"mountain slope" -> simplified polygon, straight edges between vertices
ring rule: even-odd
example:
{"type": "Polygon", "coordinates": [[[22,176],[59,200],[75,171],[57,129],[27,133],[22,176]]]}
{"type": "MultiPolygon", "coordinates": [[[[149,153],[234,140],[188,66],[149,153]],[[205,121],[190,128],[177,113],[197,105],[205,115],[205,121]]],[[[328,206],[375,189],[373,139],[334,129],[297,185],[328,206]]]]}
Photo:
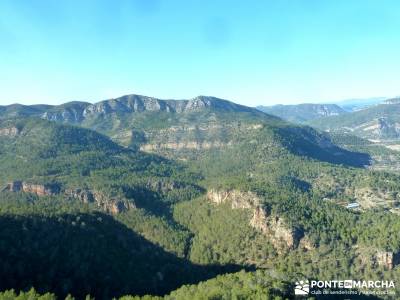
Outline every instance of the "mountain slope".
{"type": "Polygon", "coordinates": [[[10,104],[12,105],[4,106],[0,106],[0,118],[26,117],[33,116],[39,116],[45,112],[47,110],[52,108],[54,106],[48,105],[32,105],[10,104]]]}
{"type": "Polygon", "coordinates": [[[18,119],[0,121],[0,198],[11,197],[15,200],[27,194],[32,201],[48,197],[65,200],[66,202],[77,201],[99,211],[117,215],[136,232],[167,250],[181,257],[185,256],[187,245],[190,241],[190,234],[170,218],[170,207],[173,203],[193,199],[205,191],[198,183],[199,175],[189,171],[186,166],[155,155],[127,149],[115,143],[105,136],[88,129],[37,119],[18,119]]]}
{"type": "MultiPolygon", "coordinates": [[[[140,299],[153,300],[176,300],[199,299],[231,299],[235,298],[244,299],[288,299],[292,296],[293,284],[286,279],[273,278],[269,271],[246,272],[242,271],[237,273],[221,275],[209,280],[200,283],[196,285],[185,285],[169,294],[163,297],[151,296],[147,295],[140,299]]],[[[20,292],[19,294],[11,290],[0,293],[0,299],[16,299],[45,300],[55,300],[58,298],[53,294],[41,295],[32,289],[28,292],[20,292]]],[[[140,300],[136,296],[124,296],[119,300],[140,300]]],[[[68,298],[73,300],[74,298],[68,298]]]]}
{"type": "Polygon", "coordinates": [[[400,104],[398,99],[390,99],[381,104],[369,107],[365,109],[348,114],[339,116],[329,117],[319,120],[310,121],[309,124],[323,130],[350,132],[354,135],[358,136],[362,138],[377,140],[398,140],[400,136],[400,104]]]}
{"type": "MultiPolygon", "coordinates": [[[[0,244],[5,253],[7,268],[0,268],[0,276],[12,275],[2,289],[38,287],[43,292],[55,290],[60,296],[70,291],[80,296],[96,287],[98,295],[104,298],[125,293],[167,294],[181,284],[194,283],[219,273],[244,269],[265,269],[272,274],[285,274],[286,278],[301,277],[329,280],[338,276],[363,279],[400,278],[395,258],[400,252],[398,208],[400,180],[398,175],[366,170],[363,166],[369,163],[369,156],[340,148],[328,136],[306,126],[297,126],[256,110],[212,99],[213,107],[181,111],[128,111],[96,112],[96,117],[84,120],[79,125],[91,128],[83,128],[62,123],[75,122],[75,110],[70,117],[53,122],[36,118],[8,119],[0,121],[0,182],[3,188],[0,194],[0,235],[9,242],[0,244]],[[43,276],[38,272],[23,272],[30,259],[37,261],[51,271],[43,276]],[[360,210],[354,211],[342,207],[357,200],[360,210]],[[110,267],[111,278],[92,275],[105,270],[110,267]],[[22,262],[16,270],[9,270],[16,260],[22,262]]],[[[68,103],[63,109],[75,107],[85,110],[86,103],[68,103]]],[[[170,103],[176,109],[180,103],[170,103]]],[[[111,107],[121,107],[117,102],[111,107]]],[[[198,294],[195,287],[188,287],[198,294]]],[[[218,284],[218,280],[206,285],[218,284]]]]}
{"type": "Polygon", "coordinates": [[[132,94],[124,96],[118,98],[101,101],[94,104],[75,101],[56,106],[46,105],[36,105],[28,106],[17,104],[6,106],[0,106],[0,118],[7,118],[21,116],[29,116],[40,117],[44,119],[69,123],[80,123],[113,114],[127,114],[149,112],[166,112],[183,113],[199,111],[210,109],[219,111],[234,112],[242,111],[243,112],[251,112],[256,110],[225,100],[213,97],[205,96],[201,96],[188,100],[162,100],[156,98],[132,94]]]}
{"type": "MultiPolygon", "coordinates": [[[[171,158],[178,158],[187,159],[207,150],[229,147],[236,143],[242,136],[251,135],[263,128],[270,128],[271,139],[275,138],[282,141],[281,146],[294,152],[337,163],[341,163],[348,153],[341,150],[333,145],[327,138],[308,128],[302,128],[289,125],[277,118],[254,109],[217,98],[200,96],[191,100],[161,100],[144,96],[129,95],[118,98],[104,101],[94,104],[79,102],[72,102],[49,108],[39,116],[46,119],[63,123],[77,124],[97,131],[107,135],[120,144],[128,147],[156,153],[171,158]],[[297,141],[286,142],[292,139],[297,141]]],[[[356,160],[356,164],[368,164],[367,159],[362,162],[356,160]]],[[[9,117],[5,113],[4,118],[9,117]]]]}
{"type": "Polygon", "coordinates": [[[128,294],[144,295],[149,293],[156,294],[164,294],[184,284],[193,283],[216,276],[218,268],[197,266],[184,259],[179,258],[146,240],[110,216],[100,213],[83,213],[63,214],[55,212],[50,216],[36,213],[29,215],[25,212],[18,215],[0,215],[0,236],[1,240],[0,249],[2,264],[0,271],[0,290],[13,288],[21,291],[31,285],[44,292],[50,290],[54,292],[61,298],[71,292],[81,299],[90,294],[98,299],[107,299],[128,294]]]}
{"type": "Polygon", "coordinates": [[[255,107],[259,110],[269,114],[277,116],[285,120],[296,123],[303,123],[307,121],[324,117],[328,116],[332,116],[341,115],[347,112],[336,104],[310,104],[306,103],[308,104],[288,105],[261,106],[255,107]]]}
{"type": "Polygon", "coordinates": [[[125,294],[167,293],[185,283],[193,283],[216,275],[222,268],[226,273],[231,268],[197,267],[185,259],[191,236],[189,232],[170,217],[170,205],[198,196],[204,191],[195,183],[198,175],[188,172],[184,166],[154,155],[138,152],[124,148],[99,133],[83,128],[36,119],[1,120],[0,151],[0,224],[2,266],[0,270],[0,289],[35,287],[42,291],[52,290],[61,297],[70,292],[82,298],[86,294],[97,295],[99,299],[106,299],[125,294]]]}

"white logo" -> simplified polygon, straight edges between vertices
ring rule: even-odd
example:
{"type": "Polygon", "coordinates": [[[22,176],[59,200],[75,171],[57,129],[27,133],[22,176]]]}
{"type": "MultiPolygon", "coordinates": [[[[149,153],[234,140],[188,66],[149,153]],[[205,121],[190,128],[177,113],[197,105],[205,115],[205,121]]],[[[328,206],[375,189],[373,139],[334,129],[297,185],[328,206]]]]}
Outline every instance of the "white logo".
{"type": "Polygon", "coordinates": [[[295,295],[309,295],[310,285],[308,280],[304,280],[296,282],[295,289],[295,295]]]}

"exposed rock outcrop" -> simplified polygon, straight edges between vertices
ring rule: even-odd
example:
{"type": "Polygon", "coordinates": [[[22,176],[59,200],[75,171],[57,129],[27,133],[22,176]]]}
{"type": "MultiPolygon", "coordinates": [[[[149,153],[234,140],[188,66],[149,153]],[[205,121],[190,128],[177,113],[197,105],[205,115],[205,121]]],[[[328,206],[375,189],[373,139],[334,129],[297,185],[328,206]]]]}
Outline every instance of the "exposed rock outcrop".
{"type": "Polygon", "coordinates": [[[39,196],[54,195],[58,194],[60,191],[60,186],[57,184],[37,184],[29,183],[21,181],[15,181],[8,183],[6,187],[3,190],[14,192],[22,192],[31,193],[35,194],[39,196]]]}
{"type": "Polygon", "coordinates": [[[299,246],[298,247],[305,250],[306,251],[310,251],[315,249],[316,248],[315,243],[313,243],[307,235],[306,235],[302,237],[299,242],[299,246]]]}
{"type": "Polygon", "coordinates": [[[94,203],[105,212],[113,214],[118,214],[131,209],[135,209],[135,204],[131,200],[114,197],[110,197],[100,192],[96,191],[92,191],[88,189],[69,189],[65,191],[65,195],[66,195],[72,198],[78,199],[84,203],[94,203]]]}
{"type": "Polygon", "coordinates": [[[207,200],[218,205],[227,203],[230,204],[232,209],[250,209],[254,212],[249,223],[252,227],[260,231],[265,235],[270,238],[272,243],[277,250],[280,251],[284,249],[294,249],[299,247],[305,250],[311,250],[315,248],[313,244],[303,232],[301,229],[292,227],[287,224],[283,218],[269,214],[265,209],[260,206],[260,198],[255,194],[251,192],[244,192],[237,190],[217,190],[213,189],[207,192],[207,200]]]}
{"type": "Polygon", "coordinates": [[[250,222],[251,226],[262,232],[266,235],[272,238],[272,242],[276,248],[286,247],[290,249],[294,249],[297,248],[303,235],[303,233],[299,229],[288,226],[285,221],[281,217],[270,215],[262,207],[258,207],[254,209],[253,216],[250,222]]]}
{"type": "MultiPolygon", "coordinates": [[[[247,124],[244,125],[239,122],[224,125],[207,121],[193,126],[185,123],[182,125],[165,128],[157,130],[147,130],[133,137],[132,136],[131,145],[134,144],[140,147],[140,150],[152,152],[152,151],[173,150],[202,150],[217,149],[227,147],[234,145],[234,139],[233,132],[242,131],[249,131],[258,130],[264,127],[264,125],[259,123],[247,124]]],[[[122,136],[114,137],[122,140],[126,140],[126,136],[120,135],[122,136]]]]}
{"type": "Polygon", "coordinates": [[[53,121],[71,123],[78,123],[83,121],[84,117],[83,113],[86,107],[93,105],[89,103],[69,102],[71,103],[66,103],[60,106],[53,106],[50,110],[43,112],[40,116],[41,118],[46,120],[53,121]]]}
{"type": "Polygon", "coordinates": [[[143,151],[153,151],[165,149],[176,150],[190,149],[191,150],[205,150],[215,148],[221,148],[225,146],[230,145],[230,143],[226,143],[218,141],[210,142],[209,142],[208,142],[186,141],[188,142],[177,142],[157,143],[145,144],[140,146],[140,150],[143,151]]]}
{"type": "Polygon", "coordinates": [[[100,192],[95,191],[93,194],[95,200],[97,205],[103,210],[108,213],[114,214],[118,214],[128,210],[133,209],[135,208],[135,204],[131,201],[127,199],[123,199],[114,197],[109,197],[104,194],[100,192]]]}
{"type": "Polygon", "coordinates": [[[386,251],[379,249],[367,247],[357,247],[357,252],[359,257],[364,264],[383,267],[386,269],[391,270],[396,266],[400,264],[400,252],[386,251]]]}
{"type": "Polygon", "coordinates": [[[115,197],[110,197],[100,192],[87,189],[67,189],[62,192],[59,184],[34,184],[21,181],[12,181],[6,185],[3,191],[32,193],[41,196],[62,195],[82,201],[84,203],[95,203],[99,208],[108,213],[117,214],[135,208],[133,201],[127,199],[115,197]]]}
{"type": "Polygon", "coordinates": [[[255,194],[251,192],[244,192],[237,190],[217,190],[211,189],[207,194],[207,199],[211,202],[218,204],[231,203],[232,209],[242,208],[243,209],[249,209],[254,207],[260,203],[259,197],[255,194]]]}
{"type": "Polygon", "coordinates": [[[180,189],[184,187],[184,186],[182,183],[174,181],[158,180],[149,180],[146,185],[147,188],[151,190],[156,191],[160,193],[164,193],[178,189],[180,189]]]}
{"type": "Polygon", "coordinates": [[[1,190],[4,191],[17,192],[22,191],[22,181],[14,181],[9,183],[1,190]]]}
{"type": "Polygon", "coordinates": [[[0,136],[6,136],[13,137],[18,135],[20,131],[19,130],[17,127],[7,127],[5,128],[0,128],[0,136]]]}
{"type": "Polygon", "coordinates": [[[81,189],[77,188],[79,189],[69,189],[65,190],[65,195],[72,198],[77,199],[84,203],[92,203],[96,201],[94,196],[92,192],[90,190],[86,189],[81,189]]]}
{"type": "Polygon", "coordinates": [[[400,259],[399,254],[395,254],[394,252],[384,251],[377,251],[373,257],[377,265],[386,267],[388,269],[393,269],[394,266],[398,264],[400,259]]]}

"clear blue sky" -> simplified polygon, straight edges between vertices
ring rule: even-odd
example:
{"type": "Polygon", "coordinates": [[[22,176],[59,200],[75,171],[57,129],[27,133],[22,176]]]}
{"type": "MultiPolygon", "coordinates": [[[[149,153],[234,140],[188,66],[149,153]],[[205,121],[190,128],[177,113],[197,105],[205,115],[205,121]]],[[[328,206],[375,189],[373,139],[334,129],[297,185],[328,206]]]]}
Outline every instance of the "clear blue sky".
{"type": "Polygon", "coordinates": [[[400,64],[400,1],[370,0],[249,0],[243,1],[191,0],[102,0],[0,0],[0,104],[19,103],[59,103],[72,100],[95,101],[130,93],[142,94],[162,98],[191,98],[197,95],[213,95],[248,105],[334,100],[359,97],[388,96],[400,94],[399,74],[400,64]]]}

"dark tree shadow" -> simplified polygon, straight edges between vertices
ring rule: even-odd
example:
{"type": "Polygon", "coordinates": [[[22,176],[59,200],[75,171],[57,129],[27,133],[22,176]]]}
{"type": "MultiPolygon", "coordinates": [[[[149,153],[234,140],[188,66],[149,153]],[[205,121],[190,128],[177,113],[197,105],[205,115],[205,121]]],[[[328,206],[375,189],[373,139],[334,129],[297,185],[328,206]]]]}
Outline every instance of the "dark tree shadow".
{"type": "Polygon", "coordinates": [[[294,154],[304,156],[321,161],[328,162],[334,164],[339,164],[354,167],[365,167],[371,165],[371,158],[369,154],[349,151],[334,144],[326,134],[318,133],[315,129],[306,126],[298,127],[288,127],[278,129],[278,133],[281,138],[284,137],[281,141],[283,145],[285,145],[288,150],[294,154]]]}
{"type": "Polygon", "coordinates": [[[89,294],[99,299],[108,299],[125,295],[143,295],[147,294],[162,295],[168,293],[184,284],[191,284],[214,277],[219,273],[235,272],[244,268],[236,265],[214,266],[200,266],[175,256],[143,238],[110,216],[102,213],[72,215],[68,214],[53,216],[0,216],[0,290],[12,289],[19,290],[26,290],[33,287],[42,293],[49,291],[54,293],[61,298],[70,293],[80,299],[89,294]]]}

